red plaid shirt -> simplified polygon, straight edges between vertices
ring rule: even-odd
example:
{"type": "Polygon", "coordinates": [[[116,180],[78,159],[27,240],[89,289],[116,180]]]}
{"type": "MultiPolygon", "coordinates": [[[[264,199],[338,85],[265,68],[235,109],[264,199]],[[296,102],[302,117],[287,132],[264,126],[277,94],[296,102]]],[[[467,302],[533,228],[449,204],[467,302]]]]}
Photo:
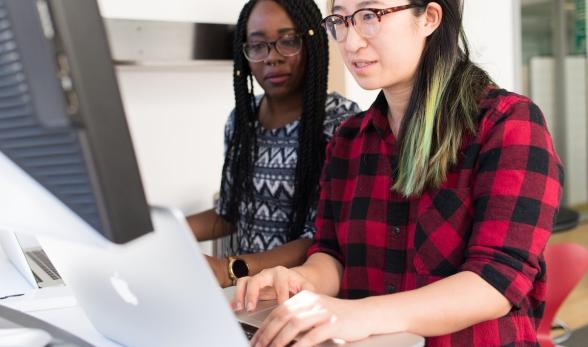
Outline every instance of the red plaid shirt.
{"type": "Polygon", "coordinates": [[[540,109],[525,97],[497,89],[489,89],[480,104],[480,116],[477,133],[464,139],[459,162],[451,171],[441,188],[427,190],[420,197],[407,199],[390,189],[395,177],[399,147],[387,121],[387,104],[383,92],[368,111],[352,117],[342,124],[328,146],[326,161],[321,182],[321,192],[316,221],[316,241],[308,253],[324,252],[338,259],[344,267],[339,296],[343,298],[360,298],[416,289],[461,271],[473,271],[493,286],[513,304],[512,311],[502,318],[481,323],[450,335],[427,338],[427,346],[537,346],[536,329],[542,316],[545,297],[545,264],[542,253],[549,237],[562,192],[563,171],[540,109]]]}

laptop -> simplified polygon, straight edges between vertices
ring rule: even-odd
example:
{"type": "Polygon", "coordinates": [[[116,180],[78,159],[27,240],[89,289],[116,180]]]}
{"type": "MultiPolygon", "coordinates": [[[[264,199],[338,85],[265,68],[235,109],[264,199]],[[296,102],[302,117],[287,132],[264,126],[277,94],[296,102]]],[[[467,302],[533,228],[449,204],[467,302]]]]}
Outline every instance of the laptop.
{"type": "MultiPolygon", "coordinates": [[[[261,302],[256,312],[235,314],[231,309],[223,291],[219,286],[182,214],[173,210],[161,208],[152,208],[152,218],[156,231],[145,235],[124,245],[116,245],[106,241],[100,246],[82,244],[61,239],[43,238],[39,240],[71,289],[79,304],[97,330],[107,337],[126,346],[248,346],[246,332],[251,335],[251,330],[260,325],[275,305],[275,302],[261,302]]],[[[424,338],[403,333],[379,336],[346,345],[379,347],[400,346],[424,346],[424,338]]],[[[323,346],[336,346],[333,342],[323,346]]]]}
{"type": "Polygon", "coordinates": [[[64,285],[60,275],[51,262],[44,251],[32,237],[23,235],[19,235],[7,230],[0,230],[0,245],[3,249],[8,259],[19,273],[30,283],[33,288],[45,288],[60,285],[64,285]]]}

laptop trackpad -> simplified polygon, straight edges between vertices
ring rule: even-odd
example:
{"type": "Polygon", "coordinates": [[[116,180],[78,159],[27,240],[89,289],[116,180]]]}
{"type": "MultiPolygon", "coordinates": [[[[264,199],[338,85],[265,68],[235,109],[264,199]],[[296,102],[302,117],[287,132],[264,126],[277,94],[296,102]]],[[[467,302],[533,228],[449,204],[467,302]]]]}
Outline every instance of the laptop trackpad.
{"type": "Polygon", "coordinates": [[[275,299],[270,301],[259,301],[256,310],[252,312],[241,311],[236,313],[238,320],[255,326],[259,326],[277,305],[275,299]]]}

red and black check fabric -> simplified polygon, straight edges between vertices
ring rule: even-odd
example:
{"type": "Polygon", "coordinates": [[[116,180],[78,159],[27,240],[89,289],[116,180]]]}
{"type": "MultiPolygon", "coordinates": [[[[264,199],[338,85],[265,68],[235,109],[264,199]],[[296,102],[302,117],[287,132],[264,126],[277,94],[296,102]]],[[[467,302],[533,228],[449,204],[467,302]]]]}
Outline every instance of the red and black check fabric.
{"type": "Polygon", "coordinates": [[[563,170],[555,150],[542,113],[528,98],[499,89],[489,88],[480,104],[480,116],[476,134],[464,139],[459,162],[451,171],[441,188],[427,190],[420,197],[407,199],[390,189],[397,174],[398,145],[387,121],[387,102],[382,92],[368,111],[352,117],[341,125],[329,145],[321,183],[321,193],[316,224],[316,241],[308,253],[324,252],[338,259],[345,266],[339,296],[343,298],[359,298],[405,291],[421,287],[461,271],[470,271],[479,275],[505,296],[513,305],[511,312],[500,319],[484,322],[450,335],[427,338],[427,346],[537,346],[536,329],[542,316],[545,296],[545,264],[542,253],[549,237],[562,192],[563,170]]]}

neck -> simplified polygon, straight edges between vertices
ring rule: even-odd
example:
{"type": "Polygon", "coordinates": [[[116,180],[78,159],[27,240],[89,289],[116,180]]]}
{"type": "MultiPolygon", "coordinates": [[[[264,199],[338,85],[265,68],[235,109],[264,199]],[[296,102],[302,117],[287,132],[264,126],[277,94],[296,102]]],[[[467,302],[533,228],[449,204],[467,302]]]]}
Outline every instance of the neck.
{"type": "Polygon", "coordinates": [[[395,136],[398,136],[403,119],[405,115],[412,92],[413,85],[411,82],[403,85],[386,88],[383,89],[389,108],[388,113],[388,120],[392,131],[395,136]]]}
{"type": "Polygon", "coordinates": [[[265,95],[260,106],[259,115],[259,120],[262,126],[267,129],[274,129],[279,128],[297,119],[301,116],[303,107],[303,97],[302,93],[297,93],[279,97],[266,95],[265,95]]]}

